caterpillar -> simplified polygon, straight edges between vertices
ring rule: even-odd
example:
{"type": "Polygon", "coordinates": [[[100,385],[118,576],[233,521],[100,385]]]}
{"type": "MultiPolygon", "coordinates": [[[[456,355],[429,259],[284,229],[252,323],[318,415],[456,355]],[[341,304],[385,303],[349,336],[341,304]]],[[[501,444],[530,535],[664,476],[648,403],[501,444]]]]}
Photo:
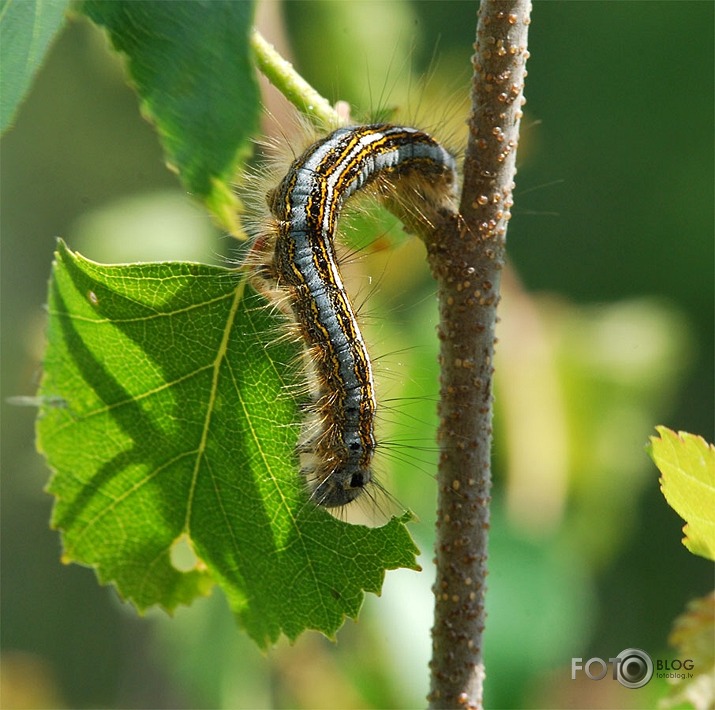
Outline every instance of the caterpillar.
{"type": "Polygon", "coordinates": [[[281,183],[266,195],[274,221],[272,232],[261,247],[268,260],[256,272],[269,280],[286,299],[306,348],[306,358],[314,376],[311,412],[298,447],[302,471],[311,488],[311,498],[319,505],[332,509],[354,501],[373,480],[372,463],[377,443],[375,437],[376,396],[371,360],[338,267],[334,239],[338,218],[344,202],[358,191],[369,187],[398,206],[400,212],[424,221],[451,202],[456,188],[456,165],[453,156],[431,136],[415,128],[386,124],[374,124],[340,128],[310,146],[293,162],[281,183]]]}

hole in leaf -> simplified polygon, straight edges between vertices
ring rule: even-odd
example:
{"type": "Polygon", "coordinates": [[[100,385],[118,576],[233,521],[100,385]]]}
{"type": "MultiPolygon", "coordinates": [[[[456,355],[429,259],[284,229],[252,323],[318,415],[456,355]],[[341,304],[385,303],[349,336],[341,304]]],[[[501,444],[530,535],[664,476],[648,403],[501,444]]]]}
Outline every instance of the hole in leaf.
{"type": "Polygon", "coordinates": [[[186,534],[183,534],[176,539],[172,545],[170,555],[172,566],[180,572],[188,572],[198,568],[201,564],[192,547],[190,539],[186,534]]]}

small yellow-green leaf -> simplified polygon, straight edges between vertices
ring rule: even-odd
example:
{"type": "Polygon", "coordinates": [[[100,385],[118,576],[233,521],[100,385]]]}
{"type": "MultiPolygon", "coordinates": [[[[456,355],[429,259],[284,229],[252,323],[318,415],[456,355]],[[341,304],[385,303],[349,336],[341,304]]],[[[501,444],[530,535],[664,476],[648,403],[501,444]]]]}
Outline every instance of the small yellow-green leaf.
{"type": "Polygon", "coordinates": [[[693,553],[715,561],[715,448],[701,437],[684,432],[677,433],[660,425],[657,429],[660,437],[651,437],[649,452],[661,473],[661,489],[666,499],[673,509],[685,520],[683,544],[693,553]]]}
{"type": "Polygon", "coordinates": [[[207,592],[215,582],[222,588],[241,624],[262,648],[273,643],[281,633],[293,639],[306,629],[316,629],[332,637],[346,616],[356,617],[366,591],[379,593],[386,569],[417,568],[414,545],[405,527],[409,514],[378,529],[344,523],[309,501],[295,455],[299,423],[295,394],[296,344],[276,340],[276,316],[252,290],[240,270],[179,262],[105,266],[86,260],[59,243],[50,283],[48,341],[39,399],[42,403],[37,425],[38,445],[54,471],[48,490],[56,497],[52,524],[63,532],[64,560],[94,567],[102,583],[111,583],[140,609],[158,604],[170,610],[207,592]]]}

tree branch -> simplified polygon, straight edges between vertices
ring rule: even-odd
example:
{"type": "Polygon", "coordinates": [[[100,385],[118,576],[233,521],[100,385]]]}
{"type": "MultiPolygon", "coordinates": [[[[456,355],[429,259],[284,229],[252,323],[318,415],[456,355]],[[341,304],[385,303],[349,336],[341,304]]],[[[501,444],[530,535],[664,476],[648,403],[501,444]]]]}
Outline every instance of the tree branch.
{"type": "Polygon", "coordinates": [[[428,697],[431,708],[481,708],[484,671],[482,639],[485,619],[484,608],[491,480],[492,390],[494,335],[507,228],[514,186],[515,164],[527,57],[527,36],[531,7],[530,0],[482,0],[478,14],[476,51],[473,58],[472,109],[464,167],[464,181],[459,218],[447,217],[428,244],[428,258],[439,287],[440,311],[441,379],[439,444],[441,452],[438,479],[435,602],[431,691],[428,697]]]}

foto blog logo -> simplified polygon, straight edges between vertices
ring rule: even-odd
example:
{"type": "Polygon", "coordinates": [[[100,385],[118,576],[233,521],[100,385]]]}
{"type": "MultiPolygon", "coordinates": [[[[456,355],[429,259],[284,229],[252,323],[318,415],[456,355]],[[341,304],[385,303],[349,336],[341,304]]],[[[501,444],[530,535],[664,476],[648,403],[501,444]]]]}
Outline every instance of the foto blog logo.
{"type": "Polygon", "coordinates": [[[608,664],[612,665],[611,676],[625,687],[635,689],[645,686],[652,679],[654,668],[650,655],[641,649],[630,648],[622,650],[616,657],[605,660],[595,656],[585,661],[581,658],[571,658],[571,679],[575,681],[577,673],[582,672],[591,680],[602,680],[608,673],[608,664]]]}

